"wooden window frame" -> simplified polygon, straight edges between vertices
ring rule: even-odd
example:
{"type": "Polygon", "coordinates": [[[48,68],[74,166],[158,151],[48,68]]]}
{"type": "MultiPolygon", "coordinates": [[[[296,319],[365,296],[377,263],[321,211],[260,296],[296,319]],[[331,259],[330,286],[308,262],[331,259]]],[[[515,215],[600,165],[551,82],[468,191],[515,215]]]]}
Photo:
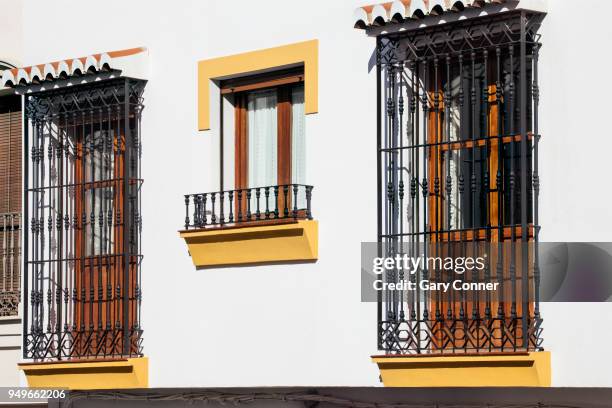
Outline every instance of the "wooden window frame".
{"type": "MultiPolygon", "coordinates": [[[[92,180],[86,180],[83,171],[86,164],[84,138],[91,137],[88,128],[93,126],[94,132],[104,130],[99,128],[99,122],[83,123],[74,127],[75,146],[76,152],[74,164],[75,188],[75,212],[80,218],[85,204],[87,191],[94,191],[100,188],[113,187],[112,207],[113,211],[113,242],[108,252],[104,251],[96,254],[92,247],[91,253],[87,254],[87,247],[90,243],[92,231],[88,232],[88,225],[80,219],[78,232],[75,236],[74,246],[75,256],[75,287],[78,291],[77,300],[79,304],[72,313],[78,331],[79,325],[98,327],[99,322],[106,324],[113,321],[124,325],[122,300],[112,307],[120,306],[119,310],[111,310],[109,316],[106,306],[102,307],[100,316],[96,306],[93,310],[83,313],[82,307],[89,308],[89,292],[85,289],[85,306],[81,305],[83,297],[82,288],[93,288],[95,295],[99,296],[101,283],[102,294],[106,292],[109,282],[114,294],[118,286],[123,294],[124,255],[125,223],[117,224],[115,218],[118,211],[123,215],[124,205],[125,153],[125,135],[123,131],[123,127],[118,125],[116,118],[113,122],[112,148],[113,160],[112,179],[92,180]]],[[[128,293],[133,293],[136,280],[136,270],[133,266],[138,262],[137,256],[129,256],[130,272],[128,293]]],[[[132,325],[135,320],[134,309],[130,306],[129,310],[128,325],[132,325]]],[[[87,345],[79,343],[74,346],[85,348],[87,345]]],[[[128,180],[131,185],[137,180],[128,180]]],[[[89,214],[84,214],[89,220],[89,214]]]]}
{"type": "MultiPolygon", "coordinates": [[[[428,143],[434,145],[428,148],[428,171],[430,175],[430,185],[434,185],[433,180],[436,176],[436,164],[434,158],[438,158],[438,168],[437,177],[441,180],[446,180],[446,170],[443,159],[447,151],[474,151],[478,148],[488,146],[488,158],[490,173],[489,209],[486,217],[491,228],[497,229],[502,228],[501,235],[504,241],[521,236],[522,229],[520,225],[506,224],[499,225],[499,212],[498,199],[501,191],[498,187],[496,177],[492,176],[496,174],[500,165],[504,164],[504,158],[499,158],[499,145],[501,140],[502,148],[507,145],[521,141],[521,135],[500,135],[498,123],[498,108],[496,96],[496,84],[488,85],[489,100],[489,112],[487,122],[487,138],[466,139],[448,143],[444,141],[445,102],[442,96],[443,88],[441,78],[438,84],[440,91],[438,112],[435,111],[433,102],[435,97],[434,92],[429,92],[428,135],[428,143]]],[[[485,227],[471,227],[469,228],[453,230],[449,233],[432,234],[431,241],[452,242],[459,242],[469,240],[498,242],[500,237],[498,231],[492,232],[485,227]]],[[[438,222],[445,217],[446,205],[441,205],[435,212],[436,200],[443,203],[446,199],[444,189],[440,188],[439,198],[430,193],[428,200],[429,223],[434,231],[438,231],[438,222]]],[[[534,228],[533,223],[528,223],[528,236],[530,241],[534,236],[534,228]]],[[[533,142],[534,134],[530,131],[527,135],[528,142],[533,142]]],[[[500,200],[504,203],[503,195],[500,200]]],[[[502,184],[506,181],[502,177],[502,184]]]]}
{"type": "MultiPolygon", "coordinates": [[[[431,145],[427,151],[429,186],[434,185],[434,177],[442,181],[446,179],[445,152],[474,151],[482,147],[487,146],[490,175],[496,175],[499,166],[503,166],[506,158],[503,152],[504,147],[521,141],[521,135],[500,133],[498,104],[496,84],[488,85],[488,102],[489,110],[486,130],[488,137],[461,139],[455,142],[445,143],[445,102],[442,79],[438,83],[438,112],[434,107],[435,96],[434,92],[428,92],[429,110],[427,121],[427,143],[431,145]],[[500,157],[500,142],[503,157],[500,157]],[[436,157],[438,161],[436,174],[436,157]]],[[[496,177],[490,176],[489,199],[490,207],[486,216],[489,227],[473,227],[456,229],[449,232],[430,234],[433,249],[437,243],[452,245],[463,243],[488,243],[510,242],[514,239],[519,241],[523,231],[521,225],[505,222],[505,214],[502,213],[502,225],[499,224],[499,212],[504,210],[497,206],[501,195],[501,203],[505,205],[503,190],[497,184],[496,177]]],[[[440,188],[439,197],[431,192],[427,200],[428,222],[434,232],[439,230],[439,222],[445,217],[446,205],[439,205],[446,200],[444,188],[440,188]],[[436,212],[436,200],[439,208],[436,212]]],[[[503,247],[503,263],[502,268],[504,279],[509,280],[510,260],[509,247],[503,247]]],[[[527,234],[528,242],[533,242],[535,235],[534,223],[527,223],[527,234]]],[[[493,250],[488,262],[496,267],[499,254],[493,250]]],[[[505,285],[503,295],[505,299],[511,299],[512,285],[505,285]]],[[[430,298],[429,307],[432,311],[437,309],[438,299],[430,298]]],[[[507,317],[512,313],[510,302],[505,302],[504,312],[507,317]]],[[[449,302],[445,299],[438,303],[440,310],[447,310],[449,302]]],[[[521,316],[523,307],[522,302],[517,302],[515,313],[521,316]]],[[[496,311],[500,303],[499,298],[491,303],[492,310],[496,311]]],[[[535,137],[532,131],[526,134],[528,143],[533,142],[535,137]]],[[[521,268],[515,268],[516,280],[522,279],[521,268]]],[[[532,315],[536,304],[532,301],[528,301],[528,307],[532,315]]],[[[485,307],[484,303],[479,306],[480,317],[485,315],[485,307]]],[[[528,247],[528,256],[532,265],[533,261],[532,249],[528,247]]],[[[517,260],[521,257],[521,245],[517,244],[517,260]]],[[[455,301],[453,307],[454,311],[459,309],[461,302],[455,301]]],[[[501,323],[496,322],[493,327],[498,331],[501,323]]],[[[495,340],[494,345],[501,347],[501,343],[495,340]]],[[[443,335],[437,335],[438,340],[442,339],[443,335]]],[[[502,186],[506,178],[502,177],[502,186]]]]}
{"type": "Polygon", "coordinates": [[[248,189],[248,96],[250,92],[262,90],[276,90],[277,96],[277,185],[285,185],[292,184],[292,102],[291,97],[293,89],[298,86],[303,86],[304,74],[290,70],[274,74],[267,74],[260,76],[250,77],[223,83],[221,89],[221,94],[234,94],[235,151],[234,166],[234,189],[248,189]]]}

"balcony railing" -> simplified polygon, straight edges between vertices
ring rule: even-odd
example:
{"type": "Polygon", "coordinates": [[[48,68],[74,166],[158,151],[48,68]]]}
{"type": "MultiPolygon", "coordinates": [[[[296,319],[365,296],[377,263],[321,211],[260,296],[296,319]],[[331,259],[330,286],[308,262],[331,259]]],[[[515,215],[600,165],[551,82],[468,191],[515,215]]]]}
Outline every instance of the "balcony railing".
{"type": "Polygon", "coordinates": [[[297,184],[285,184],[215,192],[202,193],[185,195],[185,229],[199,229],[280,220],[312,219],[311,200],[313,186],[297,184]]]}

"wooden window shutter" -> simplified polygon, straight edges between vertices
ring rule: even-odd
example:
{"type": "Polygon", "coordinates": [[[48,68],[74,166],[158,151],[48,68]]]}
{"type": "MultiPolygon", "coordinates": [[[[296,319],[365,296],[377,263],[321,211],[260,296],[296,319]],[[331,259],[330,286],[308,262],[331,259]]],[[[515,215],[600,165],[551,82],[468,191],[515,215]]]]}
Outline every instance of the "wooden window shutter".
{"type": "Polygon", "coordinates": [[[21,153],[22,134],[21,119],[21,111],[19,106],[19,110],[14,110],[10,108],[4,109],[0,111],[0,214],[7,213],[21,213],[21,153]]]}

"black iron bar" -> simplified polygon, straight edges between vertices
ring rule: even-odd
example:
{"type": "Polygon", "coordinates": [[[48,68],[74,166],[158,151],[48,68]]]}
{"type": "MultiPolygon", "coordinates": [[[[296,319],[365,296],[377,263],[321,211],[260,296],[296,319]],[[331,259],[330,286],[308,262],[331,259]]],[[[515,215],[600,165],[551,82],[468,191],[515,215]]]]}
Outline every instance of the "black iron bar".
{"type": "Polygon", "coordinates": [[[279,186],[274,186],[275,205],[274,209],[274,213],[275,219],[278,219],[279,217],[279,186]]]}
{"type": "MultiPolygon", "coordinates": [[[[489,87],[489,58],[488,50],[483,50],[483,73],[482,90],[483,122],[481,134],[486,140],[484,147],[484,151],[481,157],[485,163],[484,168],[484,177],[482,190],[484,195],[484,211],[486,218],[484,223],[487,227],[486,241],[491,243],[491,219],[490,192],[490,167],[491,163],[490,156],[490,137],[491,135],[489,123],[489,100],[490,96],[489,87]]],[[[485,318],[491,319],[491,294],[487,291],[485,295],[485,318]]],[[[484,282],[491,282],[490,265],[490,256],[487,256],[484,274],[484,282]]],[[[492,345],[489,341],[489,352],[492,348],[492,345]]],[[[486,253],[490,253],[489,248],[485,248],[486,253]]]]}
{"type": "MultiPolygon", "coordinates": [[[[419,112],[420,93],[421,73],[421,61],[417,58],[415,61],[415,68],[413,85],[414,87],[413,95],[414,105],[414,123],[413,127],[415,135],[415,145],[420,145],[420,120],[421,116],[419,112]]],[[[420,154],[419,150],[413,150],[415,175],[413,176],[414,188],[414,193],[416,204],[414,209],[415,219],[415,227],[412,232],[421,230],[420,211],[420,200],[418,188],[421,177],[420,154]]],[[[421,328],[419,323],[415,324],[416,329],[414,333],[416,340],[415,349],[417,354],[421,354],[421,328]]],[[[422,319],[421,296],[421,291],[417,291],[415,300],[416,306],[415,319],[422,319]]],[[[415,241],[415,247],[414,256],[417,256],[417,253],[420,249],[420,244],[425,245],[425,240],[421,241],[421,237],[419,234],[415,241]]],[[[419,285],[422,275],[415,271],[414,276],[415,285],[419,285]]],[[[423,143],[428,143],[425,139],[423,143]]],[[[423,220],[424,225],[427,223],[423,220]]]]}
{"type": "Polygon", "coordinates": [[[285,219],[286,218],[289,216],[288,201],[288,192],[289,188],[288,185],[283,185],[283,203],[284,209],[283,214],[285,219]]]}
{"type": "MultiPolygon", "coordinates": [[[[57,139],[57,149],[56,156],[58,161],[57,165],[58,173],[59,188],[57,194],[58,209],[56,222],[57,234],[57,261],[56,268],[57,272],[56,291],[56,314],[57,318],[55,331],[58,344],[61,344],[62,323],[66,320],[62,313],[62,296],[64,292],[63,285],[63,258],[64,238],[63,234],[64,228],[63,222],[64,204],[63,198],[64,190],[64,165],[63,161],[64,157],[64,137],[62,123],[62,116],[60,116],[57,125],[58,132],[57,139]]],[[[58,353],[58,359],[61,359],[61,350],[58,353]]]]}
{"type": "Polygon", "coordinates": [[[260,188],[256,188],[255,190],[256,202],[256,211],[255,216],[256,220],[259,220],[261,218],[260,205],[260,199],[261,193],[260,188]]]}
{"type": "MultiPolygon", "coordinates": [[[[510,211],[511,237],[510,265],[511,287],[511,295],[512,299],[511,312],[512,319],[517,319],[516,265],[516,230],[515,226],[516,222],[515,213],[516,184],[515,163],[515,141],[510,144],[510,194],[509,201],[510,211]]],[[[515,129],[514,113],[516,108],[516,98],[514,76],[514,45],[509,46],[509,104],[508,108],[510,133],[514,135],[515,129]]],[[[513,348],[516,349],[516,339],[513,339],[513,348]]],[[[515,329],[513,334],[517,335],[515,329]]]]}
{"type": "Polygon", "coordinates": [[[527,244],[528,240],[528,183],[527,179],[528,175],[527,156],[528,152],[527,139],[527,116],[528,112],[527,99],[528,86],[527,77],[527,55],[526,32],[526,18],[523,11],[521,17],[520,65],[520,103],[519,107],[520,123],[520,133],[521,137],[520,146],[520,166],[521,174],[520,193],[521,215],[521,315],[522,316],[521,323],[522,346],[526,351],[529,347],[528,341],[529,291],[529,253],[527,244]]]}
{"type": "Polygon", "coordinates": [[[535,135],[534,141],[533,164],[533,182],[532,180],[534,194],[533,211],[534,235],[534,294],[535,300],[534,313],[535,319],[539,319],[540,315],[540,305],[539,307],[540,297],[539,291],[540,285],[539,246],[539,191],[540,187],[539,182],[539,118],[538,114],[539,108],[539,82],[538,71],[539,51],[540,45],[536,44],[533,48],[533,89],[532,93],[533,103],[533,131],[535,135]]]}
{"type": "Polygon", "coordinates": [[[207,200],[208,194],[204,193],[206,194],[197,195],[201,198],[202,201],[201,206],[201,211],[200,218],[201,226],[204,227],[207,225],[208,221],[207,216],[207,212],[206,208],[207,204],[207,200]]]}
{"type": "MultiPolygon", "coordinates": [[[[466,217],[463,213],[463,206],[465,195],[464,176],[464,172],[462,164],[462,153],[460,149],[457,155],[458,161],[457,166],[458,176],[457,174],[458,192],[458,209],[461,208],[461,222],[458,218],[458,228],[461,228],[461,244],[463,252],[465,253],[465,243],[464,232],[468,229],[462,228],[466,224],[465,219],[466,217]]],[[[464,133],[466,117],[464,110],[465,106],[465,92],[464,88],[465,84],[464,73],[464,66],[463,55],[461,52],[458,56],[459,72],[459,114],[460,118],[459,135],[458,139],[464,140],[464,133]]],[[[461,291],[460,298],[459,320],[463,323],[466,315],[466,296],[463,290],[461,291]]]]}
{"type": "MultiPolygon", "coordinates": [[[[478,125],[477,106],[479,99],[477,92],[476,84],[477,80],[476,75],[476,54],[473,50],[470,55],[471,59],[471,77],[470,82],[471,86],[470,99],[471,116],[470,137],[473,144],[473,148],[469,149],[471,166],[470,177],[470,190],[471,194],[470,198],[471,216],[472,238],[472,256],[476,256],[477,242],[477,232],[480,221],[476,219],[477,191],[476,160],[476,137],[478,125]]],[[[478,320],[478,312],[477,293],[471,290],[472,299],[471,304],[472,313],[471,315],[473,320],[478,320]]],[[[477,280],[475,269],[470,272],[472,281],[474,284],[477,280]]]]}
{"type": "Polygon", "coordinates": [[[264,188],[265,202],[265,218],[268,219],[270,218],[269,201],[270,191],[270,187],[266,187],[264,188]]]}
{"type": "MultiPolygon", "coordinates": [[[[376,42],[376,123],[376,161],[377,183],[377,256],[382,257],[381,249],[382,245],[381,237],[383,229],[382,180],[382,159],[380,150],[382,146],[382,69],[381,60],[382,46],[380,37],[376,37],[376,42]]],[[[383,346],[382,341],[383,335],[381,335],[382,331],[383,318],[382,307],[382,292],[377,290],[377,348],[382,350],[383,346]]]]}
{"type": "MultiPolygon", "coordinates": [[[[423,209],[423,255],[426,260],[427,258],[428,237],[430,241],[432,236],[428,236],[429,226],[428,212],[429,200],[428,169],[429,148],[425,148],[423,152],[423,160],[422,167],[423,179],[422,183],[423,209]]],[[[423,140],[426,144],[430,142],[428,138],[429,112],[429,98],[428,94],[429,90],[429,64],[427,60],[423,60],[423,92],[421,100],[423,115],[423,140]]],[[[423,312],[422,316],[424,320],[429,320],[429,293],[423,292],[423,312]]],[[[425,282],[429,280],[429,274],[426,262],[422,272],[422,278],[425,282]]]]}
{"type": "Polygon", "coordinates": [[[307,203],[306,210],[306,218],[310,220],[314,219],[313,218],[312,216],[311,205],[312,191],[313,187],[311,186],[306,186],[306,205],[307,203]]]}
{"type": "MultiPolygon", "coordinates": [[[[393,125],[392,120],[392,110],[393,102],[392,98],[393,90],[393,80],[390,60],[387,60],[385,69],[386,76],[386,84],[385,93],[386,103],[384,139],[384,144],[387,148],[391,146],[392,130],[393,125]]],[[[392,183],[390,176],[392,173],[390,169],[392,159],[390,153],[386,153],[384,157],[384,184],[386,189],[385,206],[386,217],[385,220],[385,230],[388,233],[393,233],[393,224],[395,220],[393,212],[391,207],[392,183]]],[[[388,291],[383,291],[383,297],[385,300],[385,319],[395,324],[393,311],[394,303],[392,298],[393,294],[388,291]]],[[[384,242],[386,255],[391,257],[393,249],[392,247],[393,243],[393,239],[388,239],[384,242]]],[[[388,283],[392,282],[393,270],[386,270],[384,274],[383,279],[388,283]]]]}
{"type": "MultiPolygon", "coordinates": [[[[441,210],[439,205],[440,195],[439,156],[439,147],[433,147],[434,152],[433,156],[434,164],[434,207],[434,217],[430,217],[435,225],[435,240],[436,244],[432,247],[434,257],[439,256],[439,244],[441,240],[440,232],[441,228],[441,210]]],[[[439,61],[436,56],[434,59],[434,75],[433,98],[434,123],[433,142],[437,143],[441,140],[440,135],[440,127],[439,123],[440,119],[439,82],[439,61]]],[[[440,291],[436,291],[435,310],[435,317],[439,322],[442,318],[440,304],[442,299],[440,291]]],[[[441,271],[439,267],[434,268],[436,282],[441,282],[441,271]]]]}
{"type": "MultiPolygon", "coordinates": [[[[399,128],[398,131],[399,146],[403,148],[404,140],[403,123],[404,117],[404,84],[403,75],[404,61],[398,64],[398,83],[399,87],[398,92],[398,112],[399,116],[398,123],[399,128]]],[[[399,200],[398,207],[399,214],[398,218],[399,222],[399,231],[401,235],[404,230],[404,174],[405,170],[404,163],[404,150],[400,149],[396,154],[399,154],[399,177],[398,196],[399,200]]],[[[405,319],[405,315],[404,304],[406,303],[404,290],[401,290],[399,294],[399,320],[402,321],[405,319]]],[[[398,251],[401,256],[404,254],[404,249],[403,240],[399,239],[398,251]]],[[[403,282],[405,278],[404,270],[402,268],[399,272],[399,282],[403,282]]]]}
{"type": "Polygon", "coordinates": [[[237,221],[240,222],[243,220],[243,208],[242,204],[243,190],[237,190],[238,198],[238,206],[237,213],[238,211],[237,221]]]}
{"type": "Polygon", "coordinates": [[[124,174],[123,186],[124,190],[123,205],[124,205],[123,248],[124,255],[123,284],[123,293],[122,324],[123,332],[122,336],[123,342],[123,355],[130,355],[130,349],[131,345],[129,328],[129,296],[131,264],[131,251],[129,239],[131,222],[133,217],[130,210],[130,184],[131,170],[130,166],[132,151],[132,132],[129,124],[130,116],[129,83],[126,79],[124,83],[124,110],[123,114],[124,126],[124,150],[123,154],[124,174]]]}
{"type": "Polygon", "coordinates": [[[233,223],[234,221],[233,207],[234,205],[234,191],[230,191],[228,192],[229,206],[229,223],[233,223]]]}
{"type": "MultiPolygon", "coordinates": [[[[411,60],[409,65],[411,78],[409,100],[409,125],[406,130],[410,132],[409,145],[413,145],[416,143],[415,134],[418,130],[416,122],[418,115],[417,111],[418,85],[416,78],[418,67],[416,60],[411,60]]],[[[419,213],[416,208],[416,200],[418,179],[416,175],[417,159],[416,155],[418,152],[414,149],[409,152],[410,168],[410,225],[410,232],[418,231],[417,225],[419,213]]],[[[411,324],[417,319],[418,301],[415,291],[411,291],[410,296],[411,300],[410,305],[410,320],[411,324]]],[[[417,252],[418,244],[415,240],[411,240],[410,245],[410,256],[415,257],[417,252]]],[[[418,273],[414,274],[410,274],[410,282],[415,285],[418,273]]]]}
{"type": "Polygon", "coordinates": [[[247,210],[246,217],[247,221],[251,221],[252,217],[251,208],[251,200],[252,192],[250,188],[248,188],[246,193],[247,205],[247,210]]]}
{"type": "MultiPolygon", "coordinates": [[[[498,211],[497,224],[498,230],[497,263],[496,272],[498,281],[500,285],[498,305],[497,317],[503,320],[505,315],[504,295],[505,291],[504,284],[504,234],[503,230],[505,209],[504,204],[505,185],[504,180],[504,156],[503,145],[500,140],[497,151],[497,162],[496,183],[498,211]]],[[[504,83],[502,80],[502,61],[501,63],[502,49],[496,46],[496,89],[497,125],[497,136],[501,136],[503,132],[503,110],[504,106],[502,100],[504,93],[504,83]]]]}
{"type": "MultiPolygon", "coordinates": [[[[27,333],[32,333],[28,325],[31,320],[29,315],[30,311],[28,298],[30,286],[29,284],[30,268],[29,262],[30,258],[29,249],[30,249],[29,240],[27,235],[30,211],[30,194],[27,192],[30,186],[30,125],[31,119],[29,110],[25,110],[24,116],[23,135],[23,153],[24,157],[23,168],[23,179],[24,183],[23,202],[23,216],[22,220],[23,224],[22,230],[26,232],[24,236],[22,253],[23,261],[22,267],[23,273],[23,316],[22,353],[22,357],[27,359],[28,353],[28,341],[30,337],[27,333]]],[[[28,97],[23,99],[27,101],[28,97]]]]}
{"type": "MultiPolygon", "coordinates": [[[[293,218],[296,219],[298,218],[298,185],[293,185],[293,196],[294,201],[293,212],[293,218]]],[[[257,219],[260,219],[259,206],[259,201],[260,189],[257,189],[257,206],[258,206],[257,210],[258,216],[257,214],[257,219]]]]}
{"type": "MultiPolygon", "coordinates": [[[[211,201],[211,224],[217,224],[217,218],[215,212],[215,208],[216,194],[217,193],[214,192],[210,193],[211,201]]],[[[249,199],[251,198],[249,197],[248,197],[249,199]]]]}
{"type": "MultiPolygon", "coordinates": [[[[445,187],[446,213],[446,219],[447,239],[448,243],[446,251],[449,256],[452,245],[451,244],[452,212],[451,202],[452,190],[451,162],[452,158],[452,152],[450,149],[446,152],[445,165],[446,178],[445,187]]],[[[446,142],[451,142],[451,115],[450,117],[452,98],[452,93],[451,72],[452,68],[450,55],[447,55],[445,59],[446,65],[446,89],[444,95],[444,121],[446,129],[446,142]]],[[[453,308],[454,303],[453,298],[453,291],[447,295],[447,304],[448,302],[446,318],[450,321],[454,315],[453,308]]]]}
{"type": "Polygon", "coordinates": [[[220,223],[222,226],[225,222],[224,209],[225,193],[224,191],[220,191],[219,194],[219,217],[220,223]]]}

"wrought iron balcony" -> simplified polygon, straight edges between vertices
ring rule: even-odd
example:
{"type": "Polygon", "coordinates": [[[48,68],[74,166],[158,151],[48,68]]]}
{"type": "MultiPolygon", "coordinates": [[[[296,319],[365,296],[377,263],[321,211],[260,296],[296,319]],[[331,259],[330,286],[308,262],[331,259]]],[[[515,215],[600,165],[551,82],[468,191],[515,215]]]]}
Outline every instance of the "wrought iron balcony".
{"type": "Polygon", "coordinates": [[[286,184],[213,192],[184,195],[185,207],[185,222],[184,226],[186,230],[237,225],[247,225],[253,223],[267,222],[277,220],[285,220],[312,219],[311,200],[313,186],[297,184],[286,184]]]}

